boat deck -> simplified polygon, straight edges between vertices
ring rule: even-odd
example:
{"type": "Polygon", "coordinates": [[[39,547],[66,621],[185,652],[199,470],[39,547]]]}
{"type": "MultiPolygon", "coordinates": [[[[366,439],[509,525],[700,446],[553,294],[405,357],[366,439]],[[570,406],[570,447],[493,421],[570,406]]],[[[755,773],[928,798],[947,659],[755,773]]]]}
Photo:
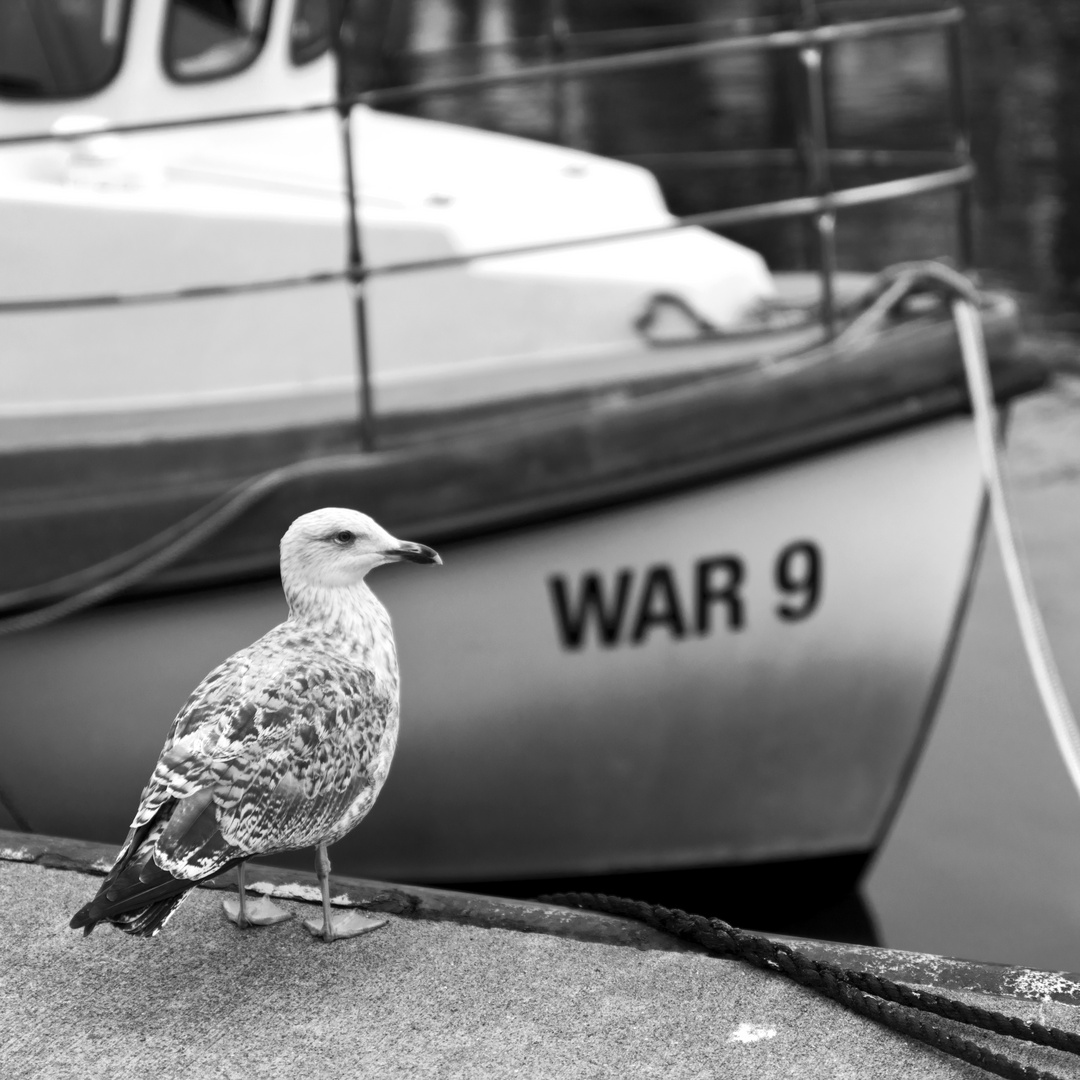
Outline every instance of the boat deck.
{"type": "MultiPolygon", "coordinates": [[[[131,939],[104,926],[87,939],[66,927],[71,914],[98,886],[90,871],[116,852],[104,846],[0,833],[0,972],[0,1056],[6,1077],[254,1077],[583,1076],[652,1076],[972,1078],[986,1074],[855,1016],[779,976],[698,953],[635,923],[536,904],[340,880],[336,891],[388,912],[389,924],[370,935],[326,947],[295,923],[241,933],[221,915],[219,894],[200,888],[156,940],[131,939]]],[[[865,948],[807,943],[817,955],[928,985],[976,1003],[1074,1031],[1080,1029],[1080,984],[1064,976],[865,948]]],[[[1055,1052],[978,1032],[978,1040],[1031,1065],[1069,1074],[1072,1064],[1055,1052]]],[[[312,878],[275,871],[250,875],[297,894],[311,890],[312,878]]],[[[286,905],[310,915],[311,905],[293,900],[286,905]]]]}

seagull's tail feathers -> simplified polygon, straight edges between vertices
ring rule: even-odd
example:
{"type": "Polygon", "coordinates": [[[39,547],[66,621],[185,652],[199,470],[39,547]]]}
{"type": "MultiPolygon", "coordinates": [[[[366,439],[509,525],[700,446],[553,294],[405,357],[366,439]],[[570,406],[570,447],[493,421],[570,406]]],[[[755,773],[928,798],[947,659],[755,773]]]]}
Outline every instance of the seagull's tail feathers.
{"type": "Polygon", "coordinates": [[[99,922],[105,921],[134,936],[150,937],[155,936],[194,886],[195,882],[178,880],[155,866],[154,878],[160,876],[165,879],[143,883],[138,882],[138,870],[135,866],[135,880],[124,874],[119,875],[110,887],[103,886],[95,898],[79,910],[70,921],[71,928],[83,928],[85,936],[90,934],[99,922]]]}
{"type": "Polygon", "coordinates": [[[133,910],[119,913],[109,910],[95,909],[94,904],[86,904],[73,918],[70,925],[74,928],[82,926],[85,935],[90,934],[99,921],[106,921],[131,936],[152,937],[156,935],[186,897],[193,884],[181,891],[162,899],[148,903],[141,901],[144,905],[133,910]]]}
{"type": "Polygon", "coordinates": [[[132,828],[116,862],[104,880],[96,896],[74,915],[69,925],[90,934],[99,922],[105,921],[134,936],[150,937],[156,935],[190,892],[199,882],[215,875],[240,861],[240,856],[226,844],[217,828],[210,788],[180,800],[167,800],[145,824],[132,828]],[[172,871],[182,870],[183,876],[172,871]]]}

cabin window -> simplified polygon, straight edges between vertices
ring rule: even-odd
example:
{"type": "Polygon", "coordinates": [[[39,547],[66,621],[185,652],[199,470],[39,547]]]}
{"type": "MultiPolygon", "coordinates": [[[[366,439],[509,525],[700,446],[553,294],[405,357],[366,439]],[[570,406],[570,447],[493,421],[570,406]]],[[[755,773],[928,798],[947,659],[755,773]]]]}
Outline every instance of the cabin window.
{"type": "Polygon", "coordinates": [[[272,0],[171,0],[168,9],[164,42],[164,65],[169,76],[180,82],[198,82],[218,79],[238,73],[252,64],[261,51],[267,37],[272,0]]]}
{"type": "Polygon", "coordinates": [[[129,0],[6,0],[0,3],[0,97],[39,100],[73,99],[88,96],[104,88],[116,75],[120,67],[130,5],[129,0]]]}
{"type": "Polygon", "coordinates": [[[330,45],[333,31],[332,20],[332,0],[296,0],[290,31],[290,56],[293,64],[298,66],[311,62],[326,52],[330,45]]]}

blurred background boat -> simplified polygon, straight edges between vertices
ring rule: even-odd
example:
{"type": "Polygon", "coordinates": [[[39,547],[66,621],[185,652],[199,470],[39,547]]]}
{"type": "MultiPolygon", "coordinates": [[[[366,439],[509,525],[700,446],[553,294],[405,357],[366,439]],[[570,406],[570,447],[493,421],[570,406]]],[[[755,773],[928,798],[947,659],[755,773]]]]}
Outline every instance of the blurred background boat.
{"type": "MultiPolygon", "coordinates": [[[[836,217],[918,196],[948,199],[957,259],[970,255],[970,178],[959,75],[941,82],[955,137],[917,159],[861,153],[860,168],[884,164],[888,178],[833,184],[824,57],[883,40],[931,35],[943,70],[956,58],[960,12],[950,8],[872,19],[726,28],[690,44],[643,37],[579,57],[556,4],[534,64],[505,71],[437,72],[416,84],[356,86],[364,19],[337,28],[328,3],[88,2],[6,8],[0,110],[0,386],[0,601],[9,617],[0,645],[4,698],[0,825],[98,839],[120,836],[171,717],[204,672],[285,615],[275,573],[277,540],[293,516],[326,503],[359,506],[398,534],[439,546],[446,571],[374,580],[394,617],[404,673],[403,730],[392,782],[366,826],[338,846],[335,865],[367,876],[527,892],[568,879],[646,894],[657,871],[680,880],[692,907],[734,874],[745,899],[812,883],[820,900],[850,890],[885,835],[929,730],[958,630],[983,522],[983,496],[947,296],[911,271],[839,273],[836,217]],[[491,90],[545,95],[555,133],[572,140],[576,87],[662,66],[671,72],[700,55],[724,63],[756,58],[793,90],[793,148],[758,153],[754,166],[800,163],[801,192],[676,217],[642,165],[387,109],[491,90]],[[759,230],[764,222],[795,222],[818,270],[770,274],[760,254],[710,230],[759,230]]],[[[980,307],[1001,402],[1040,385],[1043,371],[1016,356],[1016,304],[988,291],[980,307]]],[[[724,159],[689,162],[715,176],[724,159]]]]}

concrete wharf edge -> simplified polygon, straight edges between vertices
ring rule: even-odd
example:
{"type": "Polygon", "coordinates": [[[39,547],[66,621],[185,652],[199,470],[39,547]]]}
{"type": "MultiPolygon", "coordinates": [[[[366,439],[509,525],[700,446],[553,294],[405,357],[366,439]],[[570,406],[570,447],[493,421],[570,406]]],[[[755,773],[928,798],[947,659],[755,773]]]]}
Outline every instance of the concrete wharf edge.
{"type": "MultiPolygon", "coordinates": [[[[12,916],[0,934],[0,1068],[5,1077],[84,1077],[171,1076],[570,1076],[633,1075],[696,1076],[831,1076],[978,1077],[985,1073],[892,1033],[768,972],[700,955],[700,950],[630,920],[532,902],[334,877],[334,903],[390,914],[391,930],[326,947],[292,924],[291,936],[269,937],[283,928],[241,934],[210,910],[217,902],[198,891],[157,940],[141,943],[107,930],[87,940],[66,928],[67,908],[90,897],[119,849],[110,845],[0,831],[0,887],[12,916]],[[322,971],[313,995],[296,1000],[291,980],[310,978],[309,964],[322,971]],[[240,990],[206,960],[210,954],[243,971],[240,990]],[[378,1044],[337,1030],[348,1016],[378,1044]],[[235,1025],[229,1020],[230,985],[239,993],[235,1025]],[[492,1019],[492,995],[509,995],[492,1019]],[[223,993],[225,1002],[209,1009],[205,997],[223,993]],[[316,1028],[295,1010],[321,1015],[316,1028]],[[251,992],[266,1008],[250,1015],[251,992]],[[356,1013],[373,994],[379,1007],[356,1013]]],[[[1080,1032],[1080,977],[868,947],[782,938],[816,957],[950,994],[983,1006],[1080,1032]]],[[[1080,1064],[1066,1055],[935,1020],[1002,1053],[1064,1076],[1080,1075],[1080,1064]]],[[[248,874],[254,890],[308,905],[319,896],[314,874],[260,867],[248,874]]],[[[207,888],[236,888],[231,873],[207,888]]]]}
{"type": "MultiPolygon", "coordinates": [[[[503,898],[410,885],[394,884],[333,874],[333,904],[417,919],[454,922],[478,927],[554,935],[580,941],[653,950],[701,953],[705,950],[631,919],[528,900],[503,898]]],[[[899,981],[935,987],[941,992],[966,991],[1009,997],[1048,999],[1080,1008],[1080,974],[1038,971],[1001,964],[944,957],[915,952],[770,934],[772,940],[785,942],[817,959],[852,969],[868,971],[899,981]]],[[[0,830],[0,861],[28,862],[43,867],[103,876],[114,862],[120,846],[74,839],[0,830]]],[[[321,900],[315,873],[255,864],[248,871],[247,891],[316,904],[321,900]]],[[[202,884],[202,888],[236,891],[235,876],[230,872],[202,884]]]]}

